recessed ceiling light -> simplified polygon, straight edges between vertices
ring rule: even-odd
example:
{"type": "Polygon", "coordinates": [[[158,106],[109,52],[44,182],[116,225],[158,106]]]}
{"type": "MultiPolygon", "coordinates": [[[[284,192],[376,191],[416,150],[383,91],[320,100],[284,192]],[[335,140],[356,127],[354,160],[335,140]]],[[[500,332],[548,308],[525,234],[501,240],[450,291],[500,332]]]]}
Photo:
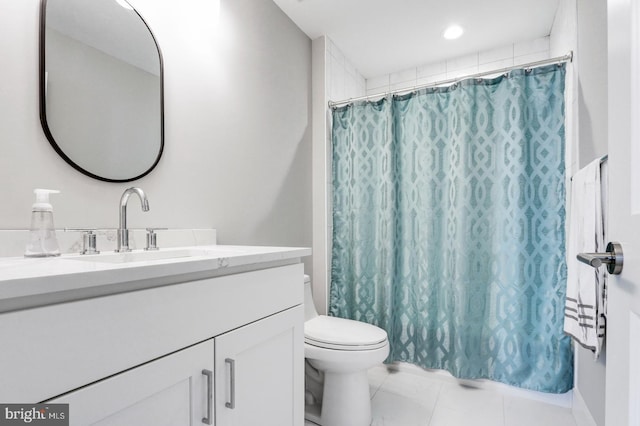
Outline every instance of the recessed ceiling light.
{"type": "Polygon", "coordinates": [[[118,4],[124,8],[129,10],[133,10],[133,7],[125,0],[116,0],[118,4]]]}
{"type": "Polygon", "coordinates": [[[464,32],[463,28],[458,25],[451,25],[444,31],[443,36],[445,39],[452,40],[456,39],[460,37],[461,37],[464,32]]]}

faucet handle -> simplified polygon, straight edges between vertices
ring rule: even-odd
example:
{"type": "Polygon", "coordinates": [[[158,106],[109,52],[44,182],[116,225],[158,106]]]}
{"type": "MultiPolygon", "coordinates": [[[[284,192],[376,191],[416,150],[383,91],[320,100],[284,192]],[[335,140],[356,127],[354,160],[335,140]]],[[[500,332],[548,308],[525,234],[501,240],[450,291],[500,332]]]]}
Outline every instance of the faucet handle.
{"type": "Polygon", "coordinates": [[[95,228],[64,228],[64,232],[83,232],[83,245],[82,250],[80,253],[81,255],[92,254],[98,254],[101,252],[97,250],[95,228]]]}
{"type": "Polygon", "coordinates": [[[147,232],[146,239],[146,245],[145,250],[150,251],[159,249],[159,247],[157,247],[157,235],[154,231],[161,230],[166,230],[169,228],[146,228],[147,232]]]}

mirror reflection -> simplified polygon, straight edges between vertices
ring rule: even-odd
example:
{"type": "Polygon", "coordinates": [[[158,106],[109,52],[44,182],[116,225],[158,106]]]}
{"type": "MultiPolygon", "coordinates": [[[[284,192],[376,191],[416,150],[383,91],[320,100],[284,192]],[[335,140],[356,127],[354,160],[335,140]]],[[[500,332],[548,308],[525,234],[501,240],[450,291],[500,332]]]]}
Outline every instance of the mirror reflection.
{"type": "Polygon", "coordinates": [[[158,162],[163,150],[163,118],[162,59],[153,35],[140,15],[124,0],[42,0],[41,17],[41,119],[44,130],[51,144],[66,161],[81,172],[100,180],[121,182],[134,180],[148,174],[158,162]]]}

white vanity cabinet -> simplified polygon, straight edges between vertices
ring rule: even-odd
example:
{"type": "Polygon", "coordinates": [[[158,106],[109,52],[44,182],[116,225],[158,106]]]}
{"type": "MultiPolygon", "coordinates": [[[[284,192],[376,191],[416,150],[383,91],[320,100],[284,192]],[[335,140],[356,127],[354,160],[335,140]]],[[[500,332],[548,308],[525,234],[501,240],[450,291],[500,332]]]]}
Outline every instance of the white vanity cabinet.
{"type": "Polygon", "coordinates": [[[303,267],[298,256],[287,258],[280,257],[272,262],[255,263],[236,269],[228,268],[212,277],[185,274],[165,279],[156,287],[145,282],[142,288],[122,292],[127,283],[118,286],[118,293],[0,313],[0,339],[3,343],[0,353],[0,401],[7,403],[57,402],[70,404],[70,425],[205,425],[208,416],[216,426],[247,426],[251,425],[300,426],[304,423],[303,267]]]}

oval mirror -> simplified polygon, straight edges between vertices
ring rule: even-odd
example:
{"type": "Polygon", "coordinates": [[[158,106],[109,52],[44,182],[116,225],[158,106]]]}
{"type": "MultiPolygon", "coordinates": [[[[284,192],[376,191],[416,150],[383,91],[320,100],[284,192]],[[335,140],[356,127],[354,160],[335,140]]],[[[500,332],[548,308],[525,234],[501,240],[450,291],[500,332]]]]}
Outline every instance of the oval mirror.
{"type": "Polygon", "coordinates": [[[40,116],[44,132],[54,149],[71,165],[84,174],[103,181],[121,182],[132,181],[148,174],[158,163],[164,147],[163,96],[163,71],[161,54],[154,37],[146,23],[133,7],[124,0],[41,0],[40,56],[40,116]]]}

